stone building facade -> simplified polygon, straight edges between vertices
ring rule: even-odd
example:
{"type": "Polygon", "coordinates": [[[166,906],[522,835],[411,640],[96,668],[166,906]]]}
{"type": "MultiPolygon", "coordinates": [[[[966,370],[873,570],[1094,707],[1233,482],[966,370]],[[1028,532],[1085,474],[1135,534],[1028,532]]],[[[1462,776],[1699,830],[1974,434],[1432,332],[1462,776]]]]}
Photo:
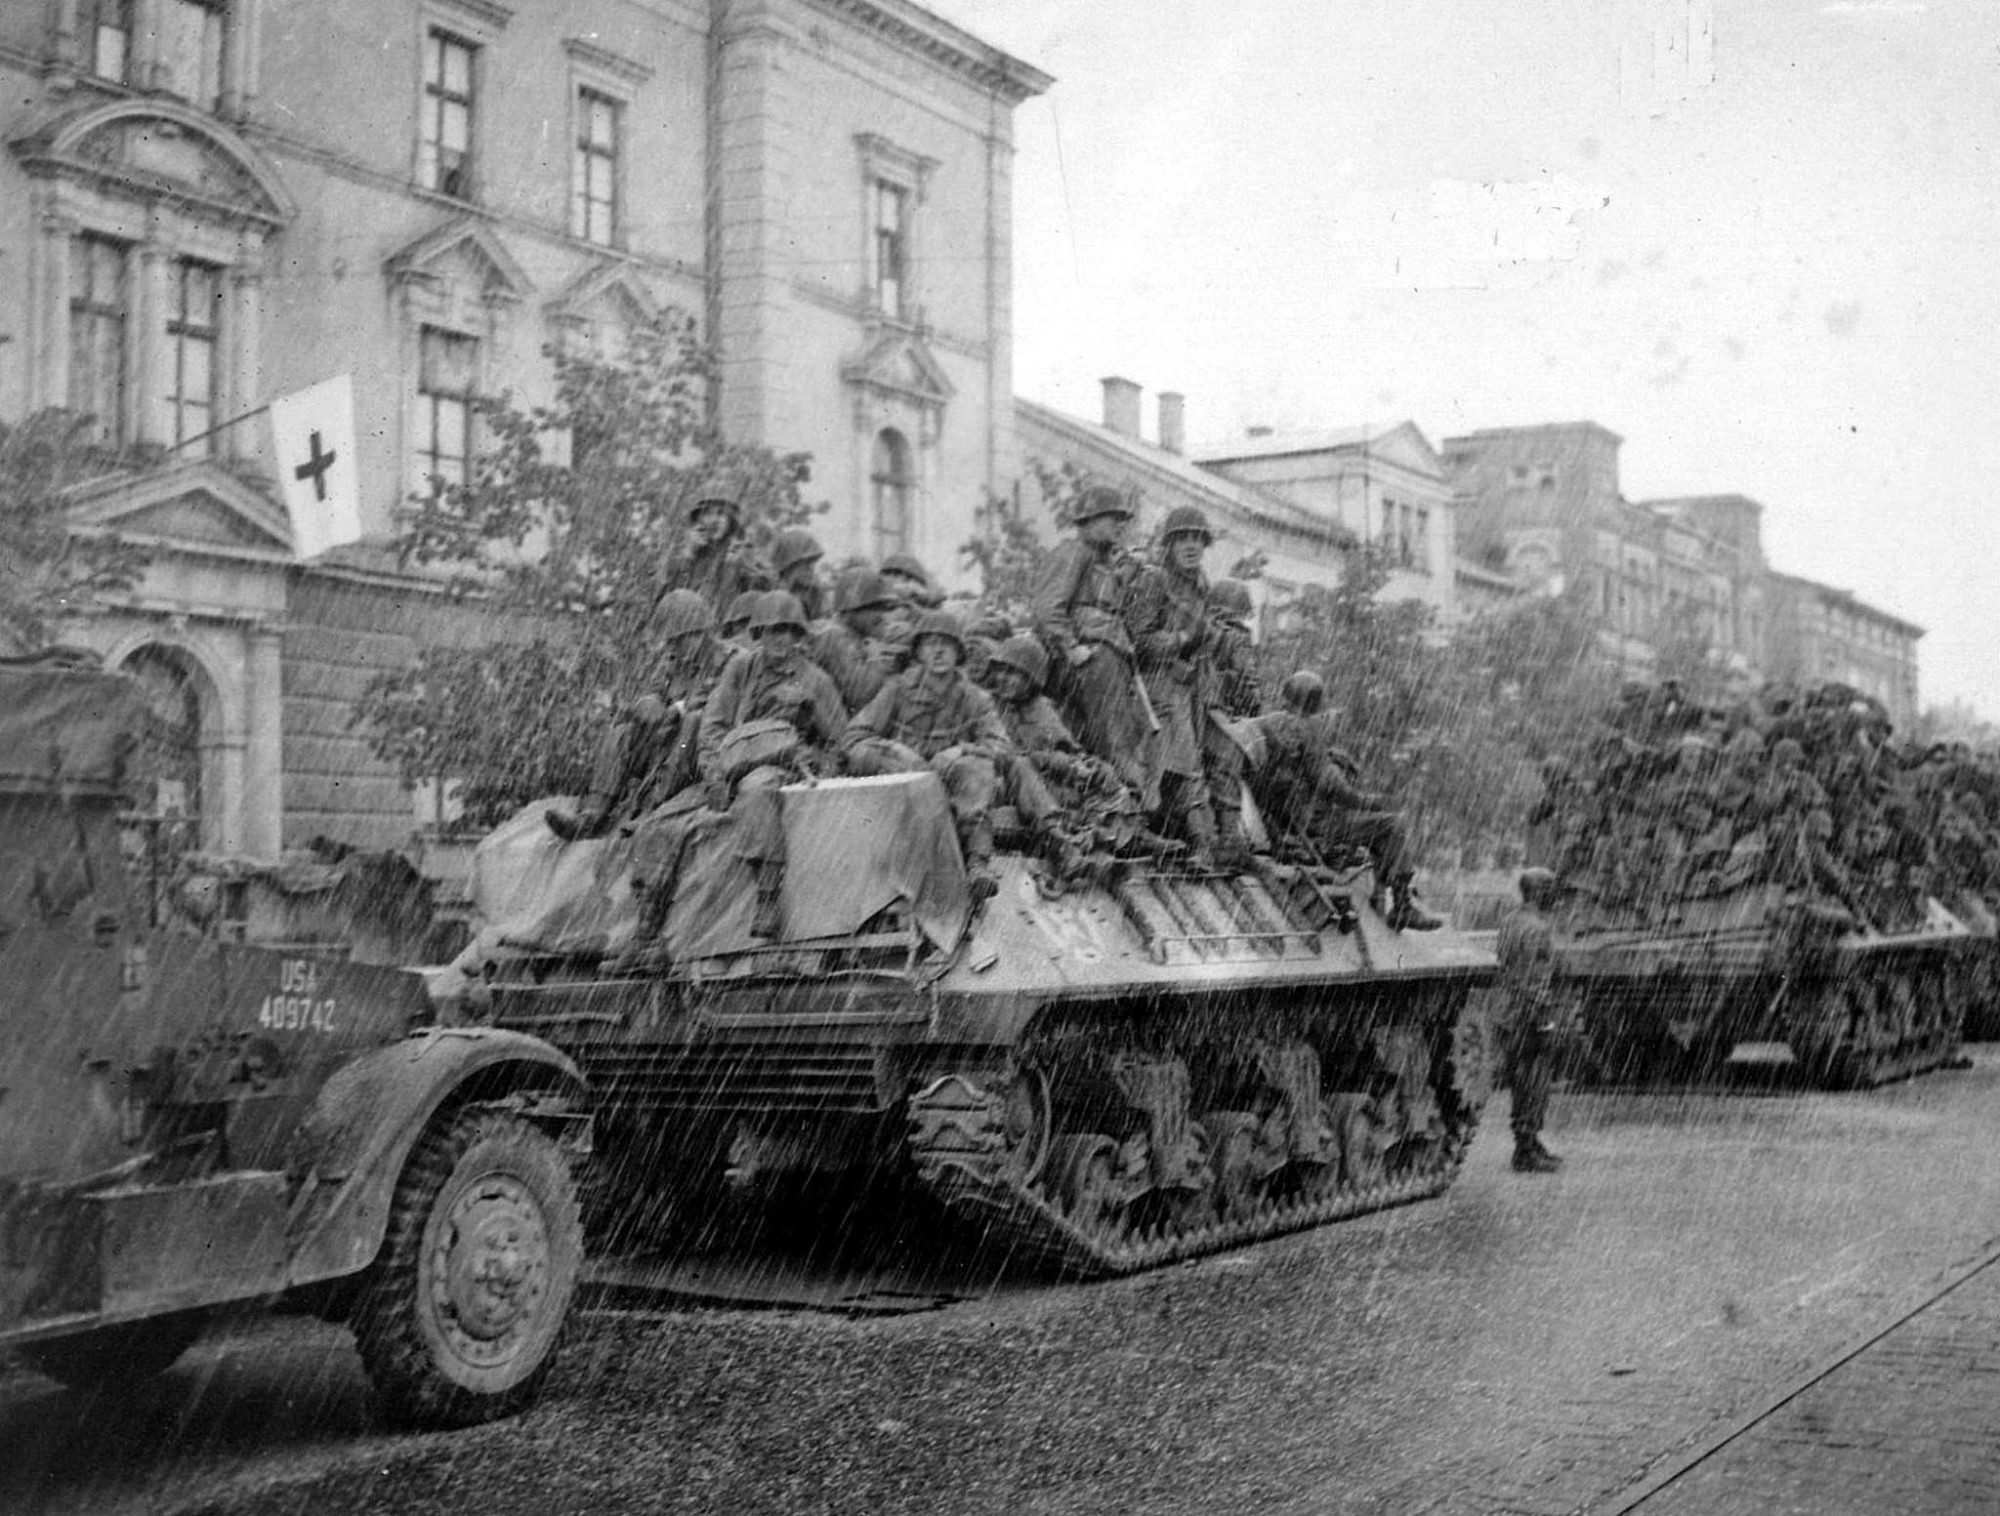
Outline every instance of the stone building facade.
{"type": "Polygon", "coordinates": [[[1848,591],[1792,575],[1773,573],[1770,577],[1772,612],[1767,668],[1770,678],[1801,682],[1838,681],[1882,701],[1898,728],[1907,729],[1918,715],[1917,643],[1925,633],[1922,627],[1866,604],[1848,591]]]}
{"type": "Polygon", "coordinates": [[[1389,427],[1286,433],[1260,430],[1226,446],[1204,450],[1197,460],[1204,468],[1284,500],[1362,540],[1385,545],[1395,565],[1382,596],[1426,603],[1446,625],[1458,618],[1458,578],[1454,571],[1458,552],[1453,494],[1437,452],[1414,422],[1406,421],[1389,427]]]}
{"type": "Polygon", "coordinates": [[[228,424],[272,398],[344,372],[353,375],[363,525],[385,538],[412,490],[461,477],[480,442],[472,398],[505,389],[531,401],[547,391],[551,343],[616,344],[619,331],[669,305],[697,314],[720,352],[724,428],[738,440],[811,453],[830,553],[912,550],[947,568],[985,499],[1014,489],[1010,256],[1012,109],[1050,79],[906,0],[577,0],[555,7],[482,0],[357,0],[331,7],[272,0],[26,0],[0,9],[0,79],[7,85],[0,197],[0,417],[62,404],[95,416],[102,437],[146,451],[155,463],[83,492],[78,525],[134,535],[155,547],[153,566],[129,603],[69,631],[158,685],[162,710],[189,711],[186,795],[211,850],[265,856],[315,833],[381,846],[408,836],[414,807],[342,719],[374,668],[437,636],[481,636],[476,624],[439,622],[436,591],[369,549],[299,566],[273,492],[263,423],[228,424]]]}

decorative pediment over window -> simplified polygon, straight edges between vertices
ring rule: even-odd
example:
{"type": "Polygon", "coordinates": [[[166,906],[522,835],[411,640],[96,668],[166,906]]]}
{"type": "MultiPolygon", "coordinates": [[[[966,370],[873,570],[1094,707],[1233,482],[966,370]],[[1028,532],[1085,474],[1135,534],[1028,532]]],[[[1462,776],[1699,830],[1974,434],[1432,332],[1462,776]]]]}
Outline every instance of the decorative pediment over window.
{"type": "Polygon", "coordinates": [[[213,462],[194,460],[166,465],[138,475],[117,476],[82,486],[73,496],[67,512],[73,528],[108,531],[156,539],[170,546],[197,551],[207,549],[228,556],[293,556],[291,528],[281,506],[248,482],[213,462]]]}
{"type": "Polygon", "coordinates": [[[58,116],[11,140],[12,150],[32,177],[78,180],[120,196],[166,196],[179,208],[239,219],[273,230],[294,218],[297,208],[278,175],[254,148],[222,123],[187,106],[161,99],[119,100],[58,116]]]}
{"type": "Polygon", "coordinates": [[[883,330],[863,354],[842,364],[841,378],[855,390],[858,426],[870,431],[887,413],[899,407],[916,410],[926,443],[934,441],[944,410],[956,391],[937,359],[921,339],[907,331],[883,330]]]}
{"type": "Polygon", "coordinates": [[[588,345],[599,345],[607,327],[627,331],[647,325],[660,317],[662,304],[628,264],[605,260],[587,270],[544,306],[544,312],[558,339],[570,338],[588,345]]]}
{"type": "Polygon", "coordinates": [[[453,219],[407,245],[387,258],[384,269],[393,284],[461,288],[488,303],[512,303],[524,300],[533,290],[530,280],[496,233],[484,220],[470,216],[453,219]]]}

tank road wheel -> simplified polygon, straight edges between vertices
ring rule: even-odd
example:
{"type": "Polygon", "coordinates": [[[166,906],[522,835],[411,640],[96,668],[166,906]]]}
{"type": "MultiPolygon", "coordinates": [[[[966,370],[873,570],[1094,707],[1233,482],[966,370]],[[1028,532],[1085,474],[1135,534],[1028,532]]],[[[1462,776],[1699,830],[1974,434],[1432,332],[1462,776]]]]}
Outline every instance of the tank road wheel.
{"type": "Polygon", "coordinates": [[[1057,1138],[1051,1146],[1049,1170],[1057,1183],[1068,1219],[1084,1233],[1116,1239],[1126,1231],[1126,1198],[1118,1176],[1119,1147],[1113,1139],[1100,1133],[1057,1138]]]}
{"type": "Polygon", "coordinates": [[[1204,1126],[1211,1135],[1215,1204],[1223,1220],[1239,1220],[1254,1214],[1267,1197],[1269,1189],[1267,1167],[1257,1160],[1259,1119],[1252,1113],[1240,1111],[1217,1111],[1204,1116],[1204,1126]]]}
{"type": "Polygon", "coordinates": [[[549,1368],[580,1270],[583,1248],[576,1185],[555,1141],[521,1117],[493,1110],[472,1110],[428,1132],[412,1152],[396,1187],[383,1248],[364,1285],[352,1319],[359,1349],[389,1419],[397,1424],[430,1427],[464,1426],[515,1412],[533,1400],[549,1368]]]}
{"type": "Polygon", "coordinates": [[[1003,1130],[1006,1147],[1021,1184],[1031,1184],[1038,1181],[1047,1165],[1053,1140],[1053,1107],[1048,1081],[1043,1071],[1035,1067],[1022,1067],[1015,1070],[1006,1087],[1003,1130]]]}
{"type": "Polygon", "coordinates": [[[1351,1191],[1364,1191],[1386,1182],[1389,1177],[1388,1148],[1392,1140],[1377,1099],[1352,1091],[1325,1096],[1323,1107],[1325,1122],[1338,1140],[1341,1188],[1351,1191]]]}
{"type": "Polygon", "coordinates": [[[20,1356],[44,1374],[75,1390],[114,1388],[152,1378],[166,1371],[198,1339],[206,1313],[197,1310],[115,1324],[68,1336],[24,1344],[17,1349],[20,1356]]]}
{"type": "Polygon", "coordinates": [[[1187,1131],[1188,1140],[1194,1156],[1191,1165],[1194,1176],[1202,1181],[1196,1186],[1170,1188],[1163,1192],[1164,1219],[1170,1231],[1184,1235],[1198,1232],[1216,1224],[1220,1210],[1215,1146],[1202,1122],[1190,1120],[1187,1131]]]}

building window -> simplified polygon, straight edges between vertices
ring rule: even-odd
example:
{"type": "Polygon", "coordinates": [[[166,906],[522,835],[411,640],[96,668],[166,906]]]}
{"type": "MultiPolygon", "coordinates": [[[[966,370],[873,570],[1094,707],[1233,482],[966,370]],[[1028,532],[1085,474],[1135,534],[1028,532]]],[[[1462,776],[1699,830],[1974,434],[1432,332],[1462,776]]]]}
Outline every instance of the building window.
{"type": "Polygon", "coordinates": [[[594,244],[611,246],[617,234],[617,189],[620,141],[620,102],[590,88],[580,88],[577,97],[577,126],[571,220],[572,235],[594,244]]]}
{"type": "Polygon", "coordinates": [[[76,238],[70,255],[70,355],[68,403],[71,409],[93,418],[93,434],[101,441],[118,444],[126,440],[124,406],[127,345],[127,251],[123,244],[86,233],[76,238]]]}
{"type": "Polygon", "coordinates": [[[220,269],[181,258],[170,265],[164,345],[161,352],[159,440],[172,447],[202,436],[201,452],[212,453],[217,389],[216,355],[224,288],[220,269]]]}
{"type": "Polygon", "coordinates": [[[477,46],[441,29],[432,28],[426,36],[418,185],[459,200],[472,198],[474,82],[477,46]]]}
{"type": "Polygon", "coordinates": [[[879,178],[871,183],[871,251],[870,284],[876,309],[893,319],[905,320],[908,291],[908,189],[879,178]]]}
{"type": "Polygon", "coordinates": [[[909,446],[902,434],[894,429],[884,429],[875,440],[872,480],[874,535],[877,561],[896,553],[909,551],[911,498],[913,491],[909,446]]]}
{"type": "Polygon", "coordinates": [[[128,82],[132,36],[132,0],[86,0],[79,18],[89,72],[96,77],[121,84],[128,82]]]}
{"type": "Polygon", "coordinates": [[[473,408],[478,360],[478,340],[428,326],[422,329],[414,465],[414,487],[418,493],[436,493],[466,482],[471,455],[473,408]]]}
{"type": "Polygon", "coordinates": [[[219,104],[222,86],[225,10],[222,5],[201,0],[162,0],[158,18],[158,60],[160,88],[209,109],[219,104]]]}

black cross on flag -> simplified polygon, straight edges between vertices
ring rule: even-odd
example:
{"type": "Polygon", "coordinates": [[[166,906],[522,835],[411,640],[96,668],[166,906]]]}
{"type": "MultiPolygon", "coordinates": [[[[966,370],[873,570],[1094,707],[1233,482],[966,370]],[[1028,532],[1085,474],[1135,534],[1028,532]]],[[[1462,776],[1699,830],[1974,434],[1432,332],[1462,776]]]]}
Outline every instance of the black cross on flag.
{"type": "Polygon", "coordinates": [[[343,375],[304,390],[272,399],[269,408],[278,475],[292,527],[295,554],[302,559],[315,557],[333,547],[362,537],[354,443],[352,377],[343,375]]]}

